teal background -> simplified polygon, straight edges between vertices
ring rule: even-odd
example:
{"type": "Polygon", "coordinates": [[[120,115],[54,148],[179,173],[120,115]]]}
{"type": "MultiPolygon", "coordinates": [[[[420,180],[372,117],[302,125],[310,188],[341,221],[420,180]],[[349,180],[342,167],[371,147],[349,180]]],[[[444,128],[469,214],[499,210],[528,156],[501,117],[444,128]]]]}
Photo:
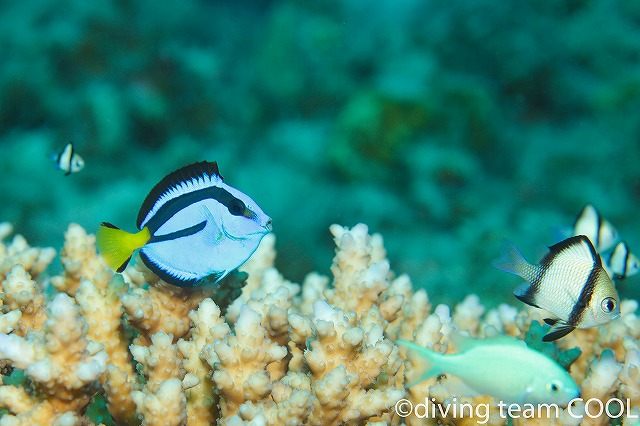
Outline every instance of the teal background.
{"type": "MultiPolygon", "coordinates": [[[[121,1],[27,1],[0,4],[0,220],[10,221],[33,245],[61,247],[67,224],[75,221],[94,233],[100,221],[109,221],[133,232],[137,212],[149,189],[166,174],[193,161],[217,160],[227,183],[252,196],[274,220],[280,272],[298,282],[312,269],[328,275],[334,248],[328,226],[334,222],[350,227],[361,221],[383,235],[393,271],[410,274],[415,286],[427,288],[433,303],[454,303],[475,292],[489,305],[504,301],[519,304],[510,293],[520,280],[490,267],[503,236],[513,241],[530,261],[536,261],[555,240],[553,227],[570,226],[583,205],[590,201],[616,226],[633,251],[640,251],[638,203],[640,192],[640,2],[632,0],[512,1],[359,0],[121,1]],[[47,158],[71,140],[87,163],[82,172],[66,177],[47,158]]],[[[621,296],[639,298],[637,276],[618,284],[621,296]]]]}

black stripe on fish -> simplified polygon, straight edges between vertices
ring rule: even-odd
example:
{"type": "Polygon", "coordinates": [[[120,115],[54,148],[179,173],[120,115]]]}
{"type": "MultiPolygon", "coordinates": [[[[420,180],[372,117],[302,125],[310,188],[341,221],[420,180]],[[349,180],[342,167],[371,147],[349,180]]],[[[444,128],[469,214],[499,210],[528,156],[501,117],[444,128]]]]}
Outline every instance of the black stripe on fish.
{"type": "Polygon", "coordinates": [[[631,253],[626,243],[624,243],[625,255],[622,273],[619,279],[623,279],[626,278],[628,265],[630,254],[631,253]]]}
{"type": "Polygon", "coordinates": [[[609,265],[612,270],[615,279],[622,280],[626,277],[628,264],[630,255],[630,251],[624,240],[615,247],[609,258],[609,265]],[[620,251],[618,250],[624,250],[624,254],[620,271],[615,271],[614,259],[614,255],[620,251]]]}
{"type": "Polygon", "coordinates": [[[546,275],[551,268],[557,256],[565,250],[576,244],[582,244],[583,240],[587,240],[593,258],[595,252],[592,248],[592,245],[585,236],[575,236],[566,239],[549,247],[549,251],[541,260],[539,264],[539,275],[532,283],[525,293],[520,296],[515,296],[522,301],[530,305],[538,307],[535,303],[535,298],[546,275]]]}
{"type": "Polygon", "coordinates": [[[211,162],[203,161],[188,165],[168,174],[153,187],[143,202],[137,218],[137,223],[138,229],[141,229],[141,224],[163,194],[185,182],[200,178],[205,175],[210,176],[216,175],[223,180],[218,168],[217,162],[211,162]]]}
{"type": "Polygon", "coordinates": [[[69,143],[70,148],[70,152],[66,166],[67,168],[67,172],[66,170],[65,176],[67,176],[71,174],[72,165],[72,161],[74,156],[74,148],[72,143],[69,143]]]}
{"type": "Polygon", "coordinates": [[[63,158],[69,149],[70,150],[72,151],[72,145],[73,144],[69,143],[68,144],[63,147],[63,148],[58,154],[55,161],[56,167],[60,170],[65,170],[65,166],[63,163],[67,163],[67,169],[65,175],[68,175],[69,165],[71,156],[71,152],[67,158],[67,161],[63,161],[63,158]]]}
{"type": "Polygon", "coordinates": [[[549,247],[549,252],[546,253],[537,266],[537,275],[529,283],[525,283],[514,291],[514,295],[521,301],[531,306],[538,307],[536,300],[536,296],[540,290],[540,287],[546,275],[552,267],[555,259],[561,252],[575,244],[581,244],[581,240],[580,236],[576,236],[569,238],[549,247]]]}
{"type": "Polygon", "coordinates": [[[121,273],[126,269],[126,267],[131,259],[131,256],[129,256],[116,270],[116,272],[121,273]]]}
{"type": "MultiPolygon", "coordinates": [[[[622,249],[625,250],[623,265],[622,269],[621,274],[616,274],[614,271],[614,275],[617,279],[622,280],[626,278],[629,259],[631,253],[626,243],[626,242],[623,241],[619,244],[622,244],[622,249]]],[[[612,258],[613,257],[613,253],[612,252],[611,257],[612,258]]],[[[615,249],[614,252],[615,254],[615,249]]]]}
{"type": "Polygon", "coordinates": [[[542,275],[536,278],[532,283],[524,283],[520,286],[515,289],[513,295],[518,299],[524,303],[539,308],[536,302],[535,298],[539,290],[539,285],[541,281],[542,275]]]}
{"type": "Polygon", "coordinates": [[[574,245],[579,245],[584,242],[588,247],[591,254],[593,260],[596,261],[597,253],[592,243],[589,238],[583,235],[576,235],[578,236],[573,236],[566,239],[549,247],[549,252],[543,258],[540,263],[543,264],[547,263],[550,265],[553,261],[556,256],[566,249],[574,245]]]}
{"type": "Polygon", "coordinates": [[[200,231],[205,228],[207,222],[205,220],[193,226],[167,234],[156,236],[152,235],[147,244],[161,242],[175,239],[192,235],[200,231]]]}
{"type": "MultiPolygon", "coordinates": [[[[235,197],[225,189],[215,186],[205,188],[182,194],[164,203],[152,217],[146,222],[145,226],[149,228],[151,234],[154,235],[157,230],[177,213],[193,204],[206,199],[213,199],[219,202],[228,208],[231,214],[238,215],[242,215],[242,212],[235,214],[233,208],[235,203],[240,202],[244,206],[243,202],[235,197]]],[[[183,230],[175,232],[182,232],[183,230]]]]}
{"type": "Polygon", "coordinates": [[[177,285],[181,287],[195,287],[199,281],[198,279],[184,280],[178,278],[170,274],[155,263],[146,255],[143,247],[139,254],[141,259],[148,268],[157,276],[162,280],[171,284],[177,285]]]}
{"type": "Polygon", "coordinates": [[[587,237],[579,236],[583,238],[588,242],[588,246],[594,261],[592,268],[583,287],[576,303],[573,307],[568,319],[568,324],[575,327],[580,323],[585,310],[588,306],[591,300],[599,275],[602,270],[602,262],[599,254],[595,250],[595,249],[587,237]]]}
{"type": "Polygon", "coordinates": [[[595,243],[595,247],[599,247],[600,245],[601,237],[601,233],[603,230],[603,219],[599,212],[594,208],[595,214],[596,212],[597,222],[596,239],[595,243]]]}
{"type": "Polygon", "coordinates": [[[188,280],[181,279],[170,274],[155,263],[146,255],[143,247],[139,253],[141,259],[148,268],[157,276],[162,280],[168,283],[181,287],[196,287],[205,278],[212,277],[215,282],[224,272],[224,271],[212,274],[207,277],[196,279],[186,279],[188,280]]]}
{"type": "Polygon", "coordinates": [[[548,248],[551,250],[541,259],[538,268],[539,274],[531,283],[525,293],[520,296],[515,295],[520,300],[532,306],[539,307],[536,303],[536,296],[540,289],[541,284],[551,267],[556,256],[565,248],[570,245],[564,245],[560,246],[561,242],[555,245],[548,248]]]}

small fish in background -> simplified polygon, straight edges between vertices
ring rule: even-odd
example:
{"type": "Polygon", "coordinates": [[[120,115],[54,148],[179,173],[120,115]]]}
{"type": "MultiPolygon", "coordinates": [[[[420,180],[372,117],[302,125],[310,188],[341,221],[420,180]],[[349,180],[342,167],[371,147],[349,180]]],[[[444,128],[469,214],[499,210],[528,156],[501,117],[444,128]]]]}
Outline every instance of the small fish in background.
{"type": "Polygon", "coordinates": [[[606,252],[611,249],[619,238],[616,228],[607,220],[590,204],[586,204],[577,218],[573,228],[572,235],[586,235],[596,247],[596,251],[602,255],[604,260],[603,265],[606,271],[613,280],[622,280],[637,273],[640,269],[640,261],[630,250],[628,246],[624,241],[618,242],[608,256],[605,256],[606,252]]]}
{"type": "Polygon", "coordinates": [[[598,253],[602,253],[612,247],[618,238],[618,233],[614,226],[607,220],[603,218],[593,205],[586,204],[576,219],[573,229],[573,235],[584,235],[588,237],[595,247],[598,253]]]}
{"type": "Polygon", "coordinates": [[[51,159],[55,164],[57,169],[64,171],[66,177],[72,173],[76,173],[84,169],[85,163],[82,157],[76,153],[73,145],[70,141],[58,154],[52,154],[51,159]]]}
{"type": "Polygon", "coordinates": [[[487,395],[510,404],[530,404],[555,403],[564,407],[579,394],[578,386],[568,373],[557,363],[545,355],[526,346],[525,342],[508,336],[501,336],[484,339],[479,339],[453,334],[450,337],[459,352],[447,355],[430,350],[408,341],[399,340],[395,343],[406,347],[420,357],[420,361],[426,361],[426,368],[419,369],[416,378],[407,384],[408,388],[430,378],[446,373],[460,378],[474,394],[487,395]]]}
{"type": "Polygon", "coordinates": [[[629,276],[637,274],[640,269],[640,259],[630,251],[625,241],[620,241],[615,247],[609,256],[607,264],[605,264],[605,268],[611,277],[616,280],[622,280],[629,276]]]}
{"type": "Polygon", "coordinates": [[[197,287],[205,277],[211,277],[217,282],[246,261],[257,248],[263,237],[272,230],[271,220],[249,196],[224,183],[216,162],[203,161],[186,166],[167,175],[152,189],[143,202],[137,218],[137,226],[140,231],[136,233],[129,233],[103,221],[97,232],[97,247],[106,263],[117,272],[123,272],[135,249],[140,249],[140,257],[147,267],[167,283],[182,287],[197,287]]]}
{"type": "Polygon", "coordinates": [[[546,323],[552,325],[548,333],[543,337],[543,341],[552,341],[560,338],[577,328],[589,328],[609,322],[620,317],[619,297],[612,280],[603,267],[601,258],[588,237],[579,235],[567,239],[549,247],[549,251],[542,259],[538,265],[533,265],[527,262],[519,251],[511,242],[504,239],[501,248],[501,257],[492,261],[495,267],[523,278],[527,281],[514,290],[514,295],[523,302],[529,305],[547,310],[556,317],[544,319],[546,323]]]}

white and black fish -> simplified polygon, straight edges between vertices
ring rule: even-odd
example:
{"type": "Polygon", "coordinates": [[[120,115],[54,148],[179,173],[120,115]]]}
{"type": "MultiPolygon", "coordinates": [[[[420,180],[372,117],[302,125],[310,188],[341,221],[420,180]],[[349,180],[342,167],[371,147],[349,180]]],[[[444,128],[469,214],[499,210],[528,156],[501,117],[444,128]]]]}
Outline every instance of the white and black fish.
{"type": "Polygon", "coordinates": [[[196,287],[203,278],[211,276],[218,281],[245,262],[256,249],[262,238],[272,229],[271,220],[250,197],[225,183],[219,172],[217,163],[204,161],[186,166],[165,176],[150,192],[142,204],[137,220],[137,226],[140,231],[134,234],[122,230],[104,221],[97,231],[97,246],[106,263],[117,272],[123,272],[135,249],[140,249],[140,257],[147,267],[166,282],[183,287],[196,287]]]}
{"type": "Polygon", "coordinates": [[[608,264],[604,267],[612,278],[618,280],[622,280],[629,276],[637,274],[640,269],[640,259],[631,252],[625,242],[621,240],[615,247],[611,253],[608,260],[608,264]]]}
{"type": "Polygon", "coordinates": [[[573,229],[573,235],[584,235],[588,237],[595,247],[599,254],[609,249],[618,240],[618,233],[616,229],[608,220],[604,219],[592,204],[586,204],[576,219],[573,229]]]}
{"type": "Polygon", "coordinates": [[[69,142],[58,154],[52,154],[52,161],[54,161],[56,168],[65,172],[65,176],[81,171],[85,165],[84,161],[82,157],[76,153],[74,148],[73,143],[69,142]]]}
{"type": "Polygon", "coordinates": [[[493,261],[493,265],[501,270],[518,275],[528,281],[515,289],[514,294],[521,301],[532,306],[544,309],[555,316],[544,320],[552,326],[549,333],[544,336],[543,341],[551,341],[562,337],[577,328],[589,328],[606,323],[620,317],[619,297],[611,279],[603,267],[601,257],[596,251],[590,239],[583,235],[568,238],[550,247],[549,251],[537,265],[529,264],[514,245],[505,239],[501,248],[501,257],[493,261]]]}

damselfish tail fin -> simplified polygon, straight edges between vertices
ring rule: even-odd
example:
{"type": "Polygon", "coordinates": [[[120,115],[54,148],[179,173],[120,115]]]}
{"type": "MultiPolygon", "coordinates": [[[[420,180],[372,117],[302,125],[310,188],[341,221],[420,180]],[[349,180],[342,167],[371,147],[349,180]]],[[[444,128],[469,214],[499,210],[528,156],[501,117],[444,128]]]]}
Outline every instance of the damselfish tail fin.
{"type": "Polygon", "coordinates": [[[133,253],[133,251],[145,245],[150,238],[150,233],[147,227],[136,233],[131,233],[124,231],[109,223],[103,222],[98,229],[96,238],[97,248],[108,266],[117,272],[122,272],[127,265],[133,253]]]}
{"type": "Polygon", "coordinates": [[[492,261],[493,266],[501,270],[520,276],[530,282],[535,278],[535,267],[527,262],[515,245],[506,239],[503,239],[501,243],[500,252],[500,257],[492,261]]]}
{"type": "Polygon", "coordinates": [[[420,346],[412,342],[402,340],[398,340],[395,342],[399,345],[405,346],[416,354],[418,359],[412,359],[414,372],[413,379],[405,386],[408,388],[418,384],[430,378],[438,376],[444,373],[441,363],[443,355],[420,346]]]}

